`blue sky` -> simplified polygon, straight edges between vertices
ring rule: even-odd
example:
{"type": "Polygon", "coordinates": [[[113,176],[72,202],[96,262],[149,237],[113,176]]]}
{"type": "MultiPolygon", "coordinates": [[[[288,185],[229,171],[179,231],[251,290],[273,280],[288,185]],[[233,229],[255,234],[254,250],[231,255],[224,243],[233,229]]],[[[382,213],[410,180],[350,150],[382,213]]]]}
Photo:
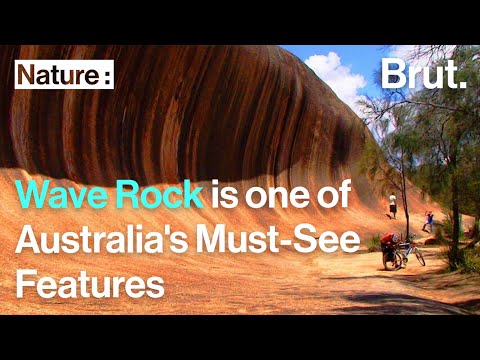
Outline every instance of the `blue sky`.
{"type": "Polygon", "coordinates": [[[380,66],[382,57],[400,57],[405,59],[408,52],[412,49],[412,45],[395,46],[388,48],[383,45],[282,45],[280,46],[293,53],[303,61],[336,92],[337,96],[350,106],[355,111],[359,114],[360,110],[355,104],[366,95],[376,97],[380,95],[380,90],[374,82],[374,73],[380,66]]]}

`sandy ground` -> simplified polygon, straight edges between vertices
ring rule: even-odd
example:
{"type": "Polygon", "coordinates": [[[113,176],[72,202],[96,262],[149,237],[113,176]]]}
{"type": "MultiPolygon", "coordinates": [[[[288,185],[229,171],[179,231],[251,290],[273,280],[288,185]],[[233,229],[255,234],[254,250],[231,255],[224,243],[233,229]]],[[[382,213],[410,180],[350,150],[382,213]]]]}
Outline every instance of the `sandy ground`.
{"type": "Polygon", "coordinates": [[[411,257],[407,267],[395,272],[383,271],[380,253],[368,253],[365,249],[353,254],[326,254],[306,255],[296,254],[263,256],[239,263],[233,256],[224,256],[209,266],[208,255],[200,260],[203,266],[195,266],[195,271],[189,270],[188,261],[178,261],[174,269],[168,264],[158,265],[158,271],[150,268],[149,261],[139,262],[136,272],[165,274],[165,297],[158,299],[143,298],[134,300],[122,295],[119,299],[92,299],[72,300],[55,299],[43,300],[32,291],[27,291],[25,299],[14,299],[14,283],[2,277],[2,301],[0,305],[0,313],[55,314],[207,314],[467,314],[478,313],[480,309],[480,277],[455,273],[445,273],[440,247],[422,247],[427,263],[426,267],[421,267],[415,258],[411,257]]]}

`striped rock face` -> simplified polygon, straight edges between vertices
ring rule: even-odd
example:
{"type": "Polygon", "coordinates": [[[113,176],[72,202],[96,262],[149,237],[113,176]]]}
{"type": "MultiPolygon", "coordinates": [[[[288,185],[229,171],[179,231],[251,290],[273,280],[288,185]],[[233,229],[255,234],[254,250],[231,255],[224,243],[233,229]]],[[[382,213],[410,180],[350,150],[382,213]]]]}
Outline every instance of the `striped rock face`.
{"type": "Polygon", "coordinates": [[[175,183],[187,178],[196,181],[218,178],[221,182],[241,181],[269,174],[288,187],[302,181],[317,185],[353,174],[350,165],[357,161],[367,133],[359,120],[350,109],[337,99],[333,92],[293,55],[274,46],[23,46],[2,48],[0,77],[4,89],[0,109],[2,118],[1,141],[2,146],[1,164],[21,167],[29,172],[40,173],[57,178],[67,178],[84,183],[110,186],[119,178],[131,178],[142,184],[175,183]],[[49,59],[115,59],[115,90],[89,90],[13,91],[13,59],[49,59]]]}

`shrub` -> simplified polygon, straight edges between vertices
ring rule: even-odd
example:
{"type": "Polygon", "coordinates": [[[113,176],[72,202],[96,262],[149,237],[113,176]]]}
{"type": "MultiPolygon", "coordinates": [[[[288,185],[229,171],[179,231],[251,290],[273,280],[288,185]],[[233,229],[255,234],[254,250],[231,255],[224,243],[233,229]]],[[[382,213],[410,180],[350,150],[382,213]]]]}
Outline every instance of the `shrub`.
{"type": "Polygon", "coordinates": [[[447,234],[447,236],[451,238],[453,233],[453,221],[451,212],[447,211],[444,211],[445,216],[446,215],[444,220],[443,223],[443,229],[445,234],[447,234]]]}
{"type": "Polygon", "coordinates": [[[378,234],[376,234],[371,237],[368,242],[368,251],[371,252],[381,251],[380,235],[378,234]]]}
{"type": "Polygon", "coordinates": [[[458,248],[456,249],[451,246],[447,246],[443,252],[443,255],[449,267],[449,270],[454,271],[460,268],[462,272],[469,273],[480,273],[480,251],[477,249],[468,249],[458,248]]]}
{"type": "MultiPolygon", "coordinates": [[[[445,219],[443,222],[443,227],[444,233],[447,237],[452,238],[453,236],[453,217],[452,212],[448,211],[443,211],[443,212],[446,216],[445,215],[445,219]]],[[[459,237],[461,238],[463,237],[462,222],[460,222],[459,237]]]]}
{"type": "Polygon", "coordinates": [[[445,237],[442,227],[438,226],[435,229],[435,243],[438,244],[445,245],[449,243],[445,237]]]}
{"type": "Polygon", "coordinates": [[[457,247],[458,248],[456,248],[452,246],[447,246],[443,251],[444,260],[445,260],[448,265],[450,271],[454,271],[461,267],[463,267],[462,266],[464,262],[464,250],[457,247]]]}
{"type": "Polygon", "coordinates": [[[462,264],[463,272],[470,273],[480,273],[480,253],[478,250],[472,249],[465,249],[464,254],[464,263],[462,264]]]}

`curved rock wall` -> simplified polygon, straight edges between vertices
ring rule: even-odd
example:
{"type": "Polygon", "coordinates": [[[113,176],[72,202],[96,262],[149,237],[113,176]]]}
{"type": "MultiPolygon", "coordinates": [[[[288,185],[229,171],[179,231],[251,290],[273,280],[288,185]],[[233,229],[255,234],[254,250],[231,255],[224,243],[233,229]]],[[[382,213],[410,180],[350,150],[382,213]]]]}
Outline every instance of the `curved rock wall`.
{"type": "Polygon", "coordinates": [[[136,179],[140,184],[177,183],[187,177],[195,182],[215,178],[225,182],[241,181],[271,174],[276,184],[291,187],[300,184],[317,187],[347,176],[357,176],[355,165],[368,132],[352,111],[295,56],[275,46],[2,46],[0,54],[0,79],[3,90],[0,105],[1,124],[0,143],[2,147],[1,166],[23,168],[32,174],[38,173],[57,178],[67,178],[80,183],[112,186],[118,178],[136,179]],[[13,90],[13,61],[18,58],[35,59],[115,59],[115,90],[13,90]]]}

